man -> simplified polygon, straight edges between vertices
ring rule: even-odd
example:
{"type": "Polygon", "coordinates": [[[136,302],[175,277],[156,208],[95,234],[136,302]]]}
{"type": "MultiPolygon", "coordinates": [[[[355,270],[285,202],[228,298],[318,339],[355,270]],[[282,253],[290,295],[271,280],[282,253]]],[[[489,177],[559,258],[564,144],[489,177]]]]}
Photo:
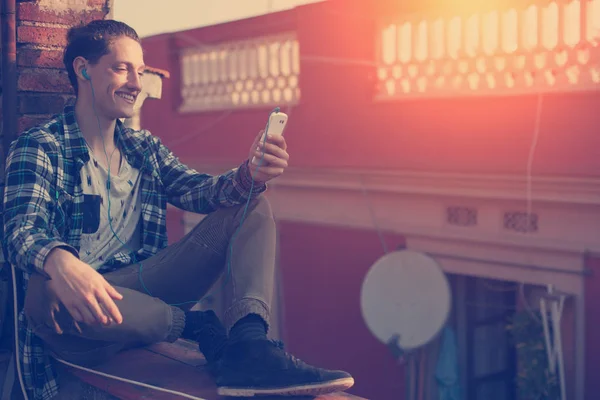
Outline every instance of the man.
{"type": "Polygon", "coordinates": [[[148,131],[131,131],[118,120],[131,116],[145,66],[137,32],[122,22],[103,20],[70,30],[63,60],[77,97],[74,107],[70,106],[47,123],[25,132],[12,144],[7,162],[4,206],[5,244],[10,263],[24,273],[25,300],[20,319],[21,357],[25,384],[30,399],[50,399],[59,392],[52,358],[90,366],[104,361],[123,349],[182,338],[198,341],[216,379],[221,396],[242,396],[266,394],[315,394],[347,389],[354,383],[350,374],[312,367],[293,357],[267,338],[275,259],[275,227],[270,207],[263,194],[267,182],[284,172],[289,158],[283,137],[256,138],[248,155],[262,161],[258,166],[247,161],[221,176],[206,176],[186,167],[148,131]],[[223,326],[213,312],[189,311],[193,304],[209,290],[225,269],[233,290],[233,302],[225,314],[223,326]],[[208,214],[199,225],[177,243],[167,247],[165,220],[167,202],[189,211],[208,214]]]}

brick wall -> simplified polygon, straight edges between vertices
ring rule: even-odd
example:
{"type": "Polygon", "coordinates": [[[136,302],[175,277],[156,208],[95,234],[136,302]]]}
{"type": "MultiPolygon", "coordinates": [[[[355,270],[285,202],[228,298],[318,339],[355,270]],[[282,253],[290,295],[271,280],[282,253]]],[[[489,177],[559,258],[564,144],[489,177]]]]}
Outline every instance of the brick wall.
{"type": "Polygon", "coordinates": [[[18,126],[20,132],[46,119],[57,112],[61,112],[66,102],[73,98],[73,92],[62,62],[62,53],[66,40],[66,34],[69,27],[94,20],[105,18],[110,12],[112,0],[39,0],[31,1],[17,0],[17,96],[18,126]]]}

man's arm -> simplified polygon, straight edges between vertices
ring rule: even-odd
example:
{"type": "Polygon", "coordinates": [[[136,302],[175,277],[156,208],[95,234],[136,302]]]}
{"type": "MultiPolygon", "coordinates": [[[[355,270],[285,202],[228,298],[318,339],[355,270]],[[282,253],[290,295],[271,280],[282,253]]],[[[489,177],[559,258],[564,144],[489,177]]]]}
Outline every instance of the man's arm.
{"type": "Polygon", "coordinates": [[[65,243],[56,230],[50,231],[51,210],[55,207],[56,189],[52,183],[54,179],[54,169],[47,151],[32,134],[24,134],[17,139],[12,146],[6,161],[4,204],[3,220],[4,224],[4,239],[10,263],[30,273],[37,272],[47,276],[44,266],[47,257],[54,248],[61,247],[77,255],[76,250],[65,243]]]}
{"type": "Polygon", "coordinates": [[[219,208],[242,204],[247,201],[249,196],[254,197],[265,191],[267,187],[265,183],[253,182],[250,169],[247,160],[239,167],[217,176],[203,174],[189,168],[178,160],[168,148],[164,146],[158,138],[150,136],[160,169],[160,174],[170,203],[185,210],[205,214],[209,213],[219,208]]]}

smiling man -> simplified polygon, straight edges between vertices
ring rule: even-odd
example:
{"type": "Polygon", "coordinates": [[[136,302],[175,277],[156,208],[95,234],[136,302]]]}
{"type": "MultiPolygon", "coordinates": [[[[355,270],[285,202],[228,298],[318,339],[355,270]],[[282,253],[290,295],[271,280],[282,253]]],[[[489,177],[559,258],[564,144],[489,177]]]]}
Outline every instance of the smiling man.
{"type": "Polygon", "coordinates": [[[260,132],[250,147],[248,160],[256,156],[264,161],[257,166],[245,159],[239,166],[219,176],[204,175],[185,166],[149,131],[132,131],[118,120],[133,115],[135,99],[141,90],[141,77],[145,68],[140,40],[134,29],[118,21],[103,20],[70,30],[63,60],[77,96],[75,104],[49,121],[20,135],[11,147],[7,161],[4,206],[4,245],[11,264],[23,272],[25,296],[19,319],[23,376],[30,399],[50,399],[59,392],[53,361],[56,357],[89,367],[107,360],[123,349],[184,338],[197,341],[215,377],[220,394],[227,396],[246,396],[266,394],[316,394],[348,389],[354,382],[350,375],[342,371],[331,371],[310,366],[284,351],[281,345],[267,339],[275,263],[275,225],[268,201],[262,196],[267,182],[283,173],[288,163],[287,145],[282,137],[270,137],[262,144],[260,132]],[[234,298],[221,323],[213,312],[189,311],[225,271],[231,274],[234,298]],[[208,216],[180,241],[167,247],[165,216],[167,203],[208,216]]]}

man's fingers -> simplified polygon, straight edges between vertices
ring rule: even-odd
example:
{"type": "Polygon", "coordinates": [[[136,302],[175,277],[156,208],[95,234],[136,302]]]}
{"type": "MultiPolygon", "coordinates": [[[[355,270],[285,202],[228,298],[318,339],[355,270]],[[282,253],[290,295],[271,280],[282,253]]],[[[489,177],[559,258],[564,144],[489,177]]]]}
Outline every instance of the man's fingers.
{"type": "Polygon", "coordinates": [[[46,321],[45,320],[45,325],[50,328],[57,334],[59,334],[59,335],[63,333],[62,329],[56,319],[53,311],[50,311],[50,313],[46,321]]]}
{"type": "Polygon", "coordinates": [[[263,142],[263,140],[264,130],[261,130],[255,138],[253,143],[252,148],[255,148],[258,144],[263,142]]]}
{"type": "Polygon", "coordinates": [[[108,309],[103,302],[99,302],[100,306],[101,307],[104,314],[107,317],[107,321],[106,326],[116,323],[112,316],[110,311],[108,309]]]}
{"type": "Polygon", "coordinates": [[[110,297],[116,300],[121,300],[123,299],[123,295],[117,291],[114,287],[107,282],[106,281],[105,287],[107,292],[110,297]]]}
{"type": "Polygon", "coordinates": [[[260,168],[263,168],[263,166],[267,165],[271,167],[279,167],[283,168],[287,167],[287,162],[285,159],[279,158],[273,155],[264,153],[264,155],[258,150],[255,154],[256,156],[255,165],[261,164],[260,168]],[[262,159],[262,164],[261,162],[262,159]]]}
{"type": "Polygon", "coordinates": [[[258,176],[258,180],[265,182],[282,174],[288,165],[289,155],[286,150],[287,144],[283,136],[275,135],[269,135],[263,137],[265,131],[260,131],[253,144],[252,150],[250,154],[251,164],[251,170],[254,177],[258,176]]]}
{"type": "Polygon", "coordinates": [[[88,310],[87,304],[84,303],[77,307],[76,307],[78,312],[81,317],[82,318],[77,321],[84,323],[88,325],[93,325],[96,321],[96,319],[89,309],[88,310]]]}
{"type": "Polygon", "coordinates": [[[284,136],[280,135],[268,135],[266,139],[266,143],[271,143],[284,150],[288,149],[287,148],[287,144],[285,139],[284,136]]]}
{"type": "Polygon", "coordinates": [[[108,326],[115,322],[114,321],[106,308],[103,303],[99,303],[101,309],[103,314],[106,318],[106,320],[104,324],[104,325],[108,326]]]}
{"type": "Polygon", "coordinates": [[[262,152],[264,148],[264,152],[268,154],[272,154],[280,158],[287,160],[289,160],[289,155],[285,149],[275,144],[266,142],[263,146],[262,143],[257,147],[258,151],[262,152]]]}
{"type": "Polygon", "coordinates": [[[113,299],[109,296],[108,289],[106,294],[100,298],[103,308],[105,309],[109,318],[112,318],[113,321],[118,324],[121,324],[123,320],[122,316],[118,308],[113,299]]]}
{"type": "Polygon", "coordinates": [[[62,335],[63,333],[63,331],[58,323],[53,318],[52,323],[52,328],[53,328],[55,333],[59,335],[62,335]]]}
{"type": "Polygon", "coordinates": [[[83,332],[79,323],[80,322],[74,321],[74,327],[78,333],[79,332],[81,335],[83,332]]]}
{"type": "Polygon", "coordinates": [[[65,304],[65,307],[73,319],[73,320],[81,322],[85,321],[83,316],[76,307],[68,305],[65,304]]]}
{"type": "Polygon", "coordinates": [[[58,311],[58,306],[56,306],[51,308],[50,313],[50,318],[51,320],[49,325],[50,325],[58,335],[63,334],[63,331],[56,319],[57,318],[56,314],[58,311]]]}
{"type": "Polygon", "coordinates": [[[100,306],[96,297],[92,297],[94,298],[89,299],[87,305],[88,309],[92,314],[94,316],[95,322],[99,323],[100,324],[106,324],[108,321],[108,316],[105,316],[103,311],[100,306]]]}
{"type": "Polygon", "coordinates": [[[106,304],[105,302],[104,306],[109,314],[109,316],[115,323],[120,324],[123,322],[123,318],[118,308],[112,299],[108,298],[106,304]]]}

